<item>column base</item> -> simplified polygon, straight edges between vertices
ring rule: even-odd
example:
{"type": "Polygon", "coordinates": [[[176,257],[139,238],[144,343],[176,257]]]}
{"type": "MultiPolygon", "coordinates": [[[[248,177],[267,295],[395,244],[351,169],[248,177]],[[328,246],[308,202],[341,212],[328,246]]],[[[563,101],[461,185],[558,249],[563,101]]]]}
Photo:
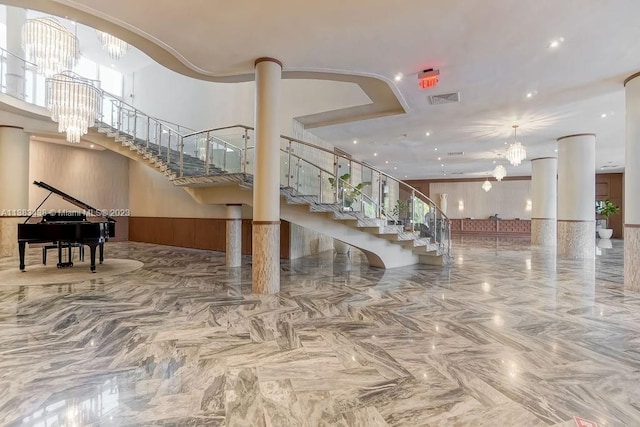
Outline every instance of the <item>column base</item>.
{"type": "Polygon", "coordinates": [[[561,257],[575,259],[586,259],[595,258],[595,221],[585,221],[557,220],[557,254],[561,257]]]}
{"type": "Polygon", "coordinates": [[[18,248],[17,225],[25,221],[25,217],[2,217],[0,220],[0,257],[18,257],[18,248]]]}
{"type": "Polygon", "coordinates": [[[280,221],[254,221],[252,225],[253,229],[252,234],[252,292],[260,294],[268,294],[280,292],[280,221]]]}
{"type": "Polygon", "coordinates": [[[557,245],[557,223],[556,219],[535,219],[531,218],[531,244],[548,247],[553,247],[557,245]]]}
{"type": "Polygon", "coordinates": [[[242,262],[241,254],[242,238],[242,223],[241,219],[227,219],[226,224],[226,267],[240,267],[242,262]]]}
{"type": "Polygon", "coordinates": [[[637,225],[625,225],[624,230],[624,284],[625,290],[640,292],[640,225],[637,225]]]}

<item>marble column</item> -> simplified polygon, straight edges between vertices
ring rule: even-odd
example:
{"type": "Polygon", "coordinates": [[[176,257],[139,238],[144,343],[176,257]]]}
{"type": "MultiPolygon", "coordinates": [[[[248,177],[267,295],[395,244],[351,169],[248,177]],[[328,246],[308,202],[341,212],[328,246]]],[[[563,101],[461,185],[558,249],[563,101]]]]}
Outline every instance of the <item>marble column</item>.
{"type": "Polygon", "coordinates": [[[6,90],[6,94],[23,100],[25,96],[24,90],[25,78],[24,62],[20,60],[26,58],[22,47],[22,27],[26,20],[26,10],[22,8],[6,6],[7,40],[7,51],[11,54],[7,55],[6,90]]]}
{"type": "Polygon", "coordinates": [[[241,205],[229,204],[226,207],[226,267],[240,267],[241,265],[242,228],[241,205]]]}
{"type": "Polygon", "coordinates": [[[640,192],[640,145],[640,103],[640,73],[636,73],[628,78],[625,82],[626,114],[626,134],[624,184],[624,210],[623,214],[624,222],[624,282],[625,288],[634,291],[640,291],[640,200],[638,196],[640,192]]]}
{"type": "Polygon", "coordinates": [[[17,239],[17,224],[23,222],[27,214],[29,207],[29,135],[20,128],[8,126],[0,126],[0,257],[17,256],[18,252],[17,239]]]}
{"type": "Polygon", "coordinates": [[[595,134],[578,134],[558,138],[558,169],[557,252],[560,257],[578,259],[595,258],[595,134]]]}
{"type": "Polygon", "coordinates": [[[253,190],[252,255],[252,289],[254,293],[266,294],[280,292],[280,184],[279,180],[280,156],[279,106],[282,64],[273,58],[260,58],[255,61],[256,90],[255,111],[255,162],[253,190]]]}
{"type": "Polygon", "coordinates": [[[531,243],[535,245],[551,247],[556,246],[557,240],[557,158],[553,157],[540,158],[532,159],[532,206],[531,229],[531,243]]]}

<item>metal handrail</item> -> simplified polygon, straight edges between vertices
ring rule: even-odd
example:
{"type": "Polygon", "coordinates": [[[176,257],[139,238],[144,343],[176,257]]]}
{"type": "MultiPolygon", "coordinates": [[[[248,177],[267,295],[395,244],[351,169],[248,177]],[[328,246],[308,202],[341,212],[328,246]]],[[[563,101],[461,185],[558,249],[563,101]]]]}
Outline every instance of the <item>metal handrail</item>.
{"type": "Polygon", "coordinates": [[[3,54],[7,54],[14,57],[22,62],[35,68],[37,68],[37,64],[31,62],[17,55],[12,53],[5,49],[0,47],[0,53],[3,54]]]}

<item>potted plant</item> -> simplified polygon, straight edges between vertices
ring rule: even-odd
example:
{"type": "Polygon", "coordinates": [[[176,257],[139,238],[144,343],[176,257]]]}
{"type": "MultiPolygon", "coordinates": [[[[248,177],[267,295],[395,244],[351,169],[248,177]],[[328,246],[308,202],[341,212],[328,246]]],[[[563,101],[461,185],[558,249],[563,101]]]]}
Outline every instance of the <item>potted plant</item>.
{"type": "Polygon", "coordinates": [[[338,192],[338,199],[339,201],[342,194],[342,203],[344,208],[350,208],[355,200],[361,195],[361,191],[365,184],[361,183],[354,186],[344,184],[349,182],[350,174],[346,173],[340,176],[337,183],[335,178],[329,176],[328,180],[334,190],[337,184],[338,192]]]}
{"type": "Polygon", "coordinates": [[[397,200],[396,204],[391,212],[394,218],[397,218],[397,225],[405,224],[410,214],[410,206],[408,200],[397,200]]]}
{"type": "MultiPolygon", "coordinates": [[[[608,228],[608,220],[610,216],[619,213],[619,207],[607,199],[608,200],[600,201],[596,202],[596,213],[604,217],[608,228]]],[[[601,239],[610,239],[613,233],[613,229],[607,228],[601,228],[597,230],[601,239]]]]}

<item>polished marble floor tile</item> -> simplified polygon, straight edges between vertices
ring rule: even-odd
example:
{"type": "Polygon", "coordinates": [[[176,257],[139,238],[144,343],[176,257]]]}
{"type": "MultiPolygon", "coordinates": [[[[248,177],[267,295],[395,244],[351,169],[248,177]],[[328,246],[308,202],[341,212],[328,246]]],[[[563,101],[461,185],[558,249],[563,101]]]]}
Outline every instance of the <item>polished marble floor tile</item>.
{"type": "MultiPolygon", "coordinates": [[[[0,425],[19,426],[149,426],[573,426],[577,416],[601,426],[638,426],[640,417],[640,294],[623,290],[622,241],[613,241],[612,249],[598,248],[595,261],[558,259],[553,249],[531,247],[526,239],[464,237],[454,240],[455,263],[449,267],[418,266],[384,271],[370,268],[358,253],[349,257],[327,253],[282,264],[281,293],[274,295],[251,295],[251,257],[244,257],[242,268],[226,269],[224,254],[139,243],[108,243],[105,259],[132,259],[144,263],[142,268],[121,274],[70,278],[67,283],[43,284],[13,283],[8,273],[0,284],[0,425]]],[[[0,258],[0,273],[16,268],[16,260],[0,258]]],[[[32,249],[27,264],[39,264],[39,252],[32,249]]]]}

